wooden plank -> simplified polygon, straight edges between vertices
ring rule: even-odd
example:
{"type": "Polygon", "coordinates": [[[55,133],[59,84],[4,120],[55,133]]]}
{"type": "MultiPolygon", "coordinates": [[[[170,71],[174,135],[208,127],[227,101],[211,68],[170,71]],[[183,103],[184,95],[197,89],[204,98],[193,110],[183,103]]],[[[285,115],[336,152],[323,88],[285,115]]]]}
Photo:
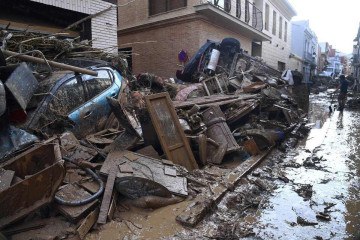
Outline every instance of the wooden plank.
{"type": "Polygon", "coordinates": [[[107,221],[108,212],[110,207],[111,202],[111,198],[113,193],[114,184],[117,172],[116,169],[113,168],[110,172],[108,177],[107,180],[105,189],[101,205],[99,216],[97,222],[97,223],[101,224],[105,224],[107,221]]]}
{"type": "Polygon", "coordinates": [[[161,159],[159,155],[153,147],[154,146],[148,145],[150,146],[147,146],[136,151],[137,153],[148,156],[153,158],[160,159],[161,159]]]}
{"type": "Polygon", "coordinates": [[[13,227],[2,230],[2,233],[6,236],[10,236],[24,232],[32,230],[41,228],[45,226],[46,226],[46,220],[45,222],[42,218],[41,220],[34,222],[28,222],[20,225],[17,225],[13,227]]]}
{"type": "Polygon", "coordinates": [[[210,197],[206,194],[201,194],[197,196],[181,214],[176,217],[176,220],[180,223],[185,226],[194,227],[209,213],[214,209],[215,205],[219,203],[226,193],[228,191],[234,188],[235,185],[245,176],[251,171],[271,152],[272,148],[256,156],[254,156],[247,160],[242,164],[241,164],[227,175],[224,180],[226,186],[216,183],[210,186],[212,192],[212,196],[210,197]]]}
{"type": "Polygon", "coordinates": [[[168,159],[175,163],[183,166],[189,170],[197,169],[198,167],[192,152],[188,141],[181,126],[177,115],[171,101],[168,93],[162,93],[146,96],[145,98],[150,117],[160,142],[163,150],[165,153],[168,159]]]}
{"type": "MultiPolygon", "coordinates": [[[[89,212],[93,209],[97,203],[97,199],[93,201],[84,205],[76,206],[69,206],[57,204],[56,206],[60,213],[61,213],[68,219],[72,222],[76,222],[82,218],[89,212]]],[[[61,189],[56,193],[56,195],[65,200],[69,201],[73,201],[80,200],[90,197],[91,195],[83,189],[76,185],[71,184],[67,184],[61,189]]]]}
{"type": "Polygon", "coordinates": [[[117,194],[116,190],[113,194],[111,203],[109,209],[107,217],[110,222],[113,218],[114,214],[116,210],[117,194]]]}
{"type": "Polygon", "coordinates": [[[220,95],[220,94],[218,95],[209,96],[201,97],[197,98],[186,101],[173,101],[174,106],[175,108],[190,107],[196,104],[196,105],[200,105],[213,103],[223,101],[235,99],[238,99],[238,96],[224,95],[220,95]]]}
{"type": "Polygon", "coordinates": [[[81,239],[83,239],[90,230],[95,223],[98,217],[99,213],[99,208],[97,208],[89,214],[81,223],[79,227],[77,228],[76,233],[77,231],[77,236],[81,239]]]}
{"type": "Polygon", "coordinates": [[[65,175],[65,170],[62,163],[58,161],[61,159],[60,149],[58,144],[46,144],[34,147],[5,162],[2,166],[6,169],[14,171],[17,176],[25,179],[15,184],[0,192],[0,228],[1,228],[27,215],[44,205],[53,201],[55,193],[63,180],[65,175]],[[30,176],[26,180],[24,176],[30,176]]]}
{"type": "Polygon", "coordinates": [[[15,174],[15,171],[10,170],[0,169],[0,192],[10,187],[15,174]]]}
{"type": "Polygon", "coordinates": [[[96,182],[91,180],[87,180],[89,181],[79,183],[78,185],[85,189],[87,191],[93,194],[97,192],[98,191],[100,186],[99,187],[99,183],[96,182]]]}

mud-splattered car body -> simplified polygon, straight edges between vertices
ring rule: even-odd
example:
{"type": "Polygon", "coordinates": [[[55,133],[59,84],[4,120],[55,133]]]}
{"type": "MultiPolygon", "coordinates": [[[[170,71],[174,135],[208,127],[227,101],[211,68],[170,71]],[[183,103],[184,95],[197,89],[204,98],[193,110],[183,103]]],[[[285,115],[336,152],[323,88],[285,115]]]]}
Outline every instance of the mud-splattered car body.
{"type": "Polygon", "coordinates": [[[99,75],[96,77],[88,75],[62,71],[53,73],[49,78],[40,83],[40,87],[34,96],[30,105],[30,114],[23,128],[42,135],[49,136],[68,130],[72,131],[76,137],[80,139],[91,133],[101,130],[104,126],[107,119],[111,112],[111,109],[107,101],[106,97],[117,97],[120,91],[123,79],[120,73],[115,69],[106,65],[104,66],[89,67],[89,69],[96,71],[99,75]]]}

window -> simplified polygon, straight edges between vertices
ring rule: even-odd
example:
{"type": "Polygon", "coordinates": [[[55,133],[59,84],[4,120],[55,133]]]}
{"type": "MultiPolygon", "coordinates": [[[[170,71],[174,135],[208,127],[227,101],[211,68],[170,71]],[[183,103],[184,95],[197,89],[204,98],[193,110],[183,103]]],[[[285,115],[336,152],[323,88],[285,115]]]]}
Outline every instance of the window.
{"type": "Polygon", "coordinates": [[[65,115],[69,114],[71,111],[77,108],[85,102],[85,97],[84,90],[81,84],[79,84],[76,78],[74,78],[69,80],[60,86],[54,95],[49,105],[49,110],[58,114],[65,115]]]}
{"type": "Polygon", "coordinates": [[[267,4],[265,4],[265,30],[269,31],[267,30],[269,30],[269,5],[267,4]]]}
{"type": "Polygon", "coordinates": [[[278,61],[278,69],[281,73],[282,72],[286,69],[286,64],[284,62],[278,61]]]}
{"type": "Polygon", "coordinates": [[[82,75],[83,81],[85,86],[87,90],[87,95],[88,99],[91,99],[99,94],[111,86],[112,82],[112,80],[107,70],[100,70],[96,72],[98,72],[98,76],[82,75]]]}
{"type": "Polygon", "coordinates": [[[287,36],[288,28],[288,24],[285,20],[285,24],[284,37],[284,41],[287,42],[287,36]]]}
{"type": "Polygon", "coordinates": [[[272,34],[275,35],[276,35],[276,27],[277,15],[275,11],[273,11],[273,19],[272,34]]]}
{"type": "Polygon", "coordinates": [[[149,16],[165,12],[176,9],[184,7],[188,6],[187,5],[187,0],[149,0],[149,16]]]}
{"type": "Polygon", "coordinates": [[[241,17],[241,0],[236,0],[236,17],[239,18],[241,17]]]}
{"type": "Polygon", "coordinates": [[[231,10],[231,0],[224,0],[224,11],[228,12],[228,14],[231,10]]]}
{"type": "Polygon", "coordinates": [[[280,15],[279,20],[279,38],[282,39],[282,25],[283,19],[280,15]]]}
{"type": "Polygon", "coordinates": [[[248,23],[249,23],[250,19],[250,5],[248,0],[246,0],[245,3],[245,22],[248,23]]]}

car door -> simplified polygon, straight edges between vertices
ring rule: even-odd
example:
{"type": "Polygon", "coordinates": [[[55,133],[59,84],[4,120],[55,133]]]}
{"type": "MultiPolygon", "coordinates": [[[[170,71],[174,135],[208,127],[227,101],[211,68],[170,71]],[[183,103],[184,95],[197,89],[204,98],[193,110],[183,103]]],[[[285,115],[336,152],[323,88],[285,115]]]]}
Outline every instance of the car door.
{"type": "MultiPolygon", "coordinates": [[[[61,132],[65,130],[65,128],[71,128],[73,123],[67,123],[67,119],[68,115],[75,111],[82,105],[86,102],[85,90],[81,82],[81,78],[79,76],[75,76],[68,79],[55,87],[51,91],[51,93],[48,97],[49,100],[44,101],[43,105],[44,111],[43,113],[38,113],[37,120],[35,120],[35,124],[32,128],[38,129],[42,129],[43,126],[47,126],[51,124],[55,124],[57,132],[61,132]]],[[[78,120],[74,118],[73,121],[77,122],[78,120]]]]}
{"type": "Polygon", "coordinates": [[[81,138],[91,133],[102,130],[103,127],[107,119],[111,112],[111,108],[107,101],[106,97],[117,97],[120,89],[121,82],[119,83],[110,69],[105,68],[103,69],[97,69],[98,76],[81,75],[83,85],[85,90],[86,98],[87,99],[85,103],[75,111],[68,116],[75,123],[75,127],[73,129],[74,134],[78,137],[81,138]]]}

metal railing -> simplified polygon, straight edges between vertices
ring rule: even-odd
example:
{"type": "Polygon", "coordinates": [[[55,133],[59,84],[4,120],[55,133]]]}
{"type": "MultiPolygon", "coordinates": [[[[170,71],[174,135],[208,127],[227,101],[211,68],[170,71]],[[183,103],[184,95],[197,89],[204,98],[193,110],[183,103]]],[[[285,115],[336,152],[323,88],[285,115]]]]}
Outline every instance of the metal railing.
{"type": "Polygon", "coordinates": [[[306,52],[304,52],[304,59],[309,62],[311,63],[315,63],[315,58],[312,53],[306,52]]]}
{"type": "Polygon", "coordinates": [[[261,31],[263,30],[263,14],[261,10],[256,7],[253,3],[248,0],[199,0],[200,4],[210,4],[237,18],[241,21],[258,30],[261,31]]]}

